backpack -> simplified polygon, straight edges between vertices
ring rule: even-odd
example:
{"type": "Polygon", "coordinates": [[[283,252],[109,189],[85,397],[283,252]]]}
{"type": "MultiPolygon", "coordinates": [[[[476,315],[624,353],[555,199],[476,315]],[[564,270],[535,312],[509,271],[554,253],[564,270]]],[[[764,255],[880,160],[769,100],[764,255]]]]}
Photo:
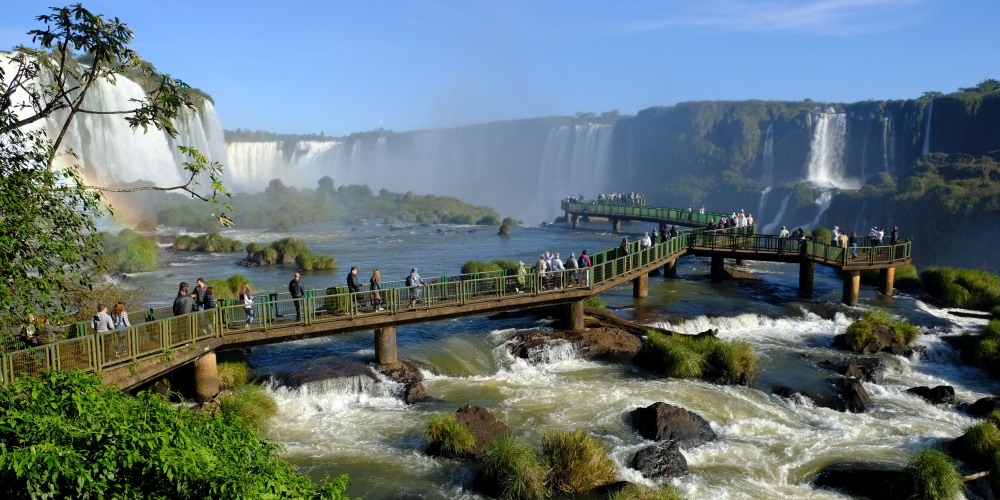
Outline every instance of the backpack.
{"type": "Polygon", "coordinates": [[[405,282],[406,286],[414,286],[414,279],[412,275],[407,276],[407,277],[405,282]]]}

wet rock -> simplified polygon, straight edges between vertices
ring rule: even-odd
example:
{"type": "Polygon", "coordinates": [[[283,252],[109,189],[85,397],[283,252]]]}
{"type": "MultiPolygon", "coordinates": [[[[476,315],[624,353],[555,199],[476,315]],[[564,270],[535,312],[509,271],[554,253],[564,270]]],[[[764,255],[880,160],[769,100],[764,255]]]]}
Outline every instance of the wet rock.
{"type": "Polygon", "coordinates": [[[964,408],[965,412],[972,416],[981,418],[988,415],[995,410],[1000,410],[1000,397],[997,397],[988,397],[982,398],[970,405],[964,408]]]}
{"type": "Polygon", "coordinates": [[[871,406],[871,400],[869,395],[859,380],[854,378],[841,378],[839,379],[831,379],[830,381],[839,392],[840,398],[843,404],[842,411],[845,410],[854,413],[863,413],[871,406]]]}
{"type": "Polygon", "coordinates": [[[405,387],[404,392],[404,401],[408,404],[415,404],[427,398],[426,390],[422,383],[423,382],[416,382],[405,387]]]}
{"type": "Polygon", "coordinates": [[[855,463],[841,463],[827,466],[816,476],[814,483],[817,487],[838,490],[852,496],[871,498],[893,498],[893,486],[901,472],[895,465],[889,464],[855,463]]]}
{"type": "Polygon", "coordinates": [[[914,387],[906,390],[906,392],[914,394],[921,397],[932,404],[945,404],[952,403],[955,398],[955,392],[953,387],[943,385],[932,388],[925,386],[914,387]]]}
{"type": "Polygon", "coordinates": [[[633,458],[631,466],[642,473],[644,477],[653,479],[678,477],[688,474],[688,469],[686,460],[681,451],[676,441],[665,441],[638,451],[633,458]]]}
{"type": "Polygon", "coordinates": [[[468,404],[456,411],[456,421],[471,432],[475,439],[475,449],[473,453],[477,457],[482,455],[488,445],[496,439],[509,434],[509,427],[484,408],[468,404]]]}
{"type": "Polygon", "coordinates": [[[420,370],[428,367],[412,361],[406,360],[402,360],[395,363],[381,365],[377,364],[371,365],[375,369],[391,380],[404,385],[403,393],[406,404],[415,404],[427,398],[426,390],[422,383],[423,376],[420,370]]]}
{"type": "Polygon", "coordinates": [[[618,328],[610,327],[596,327],[577,332],[545,330],[541,329],[519,332],[508,346],[512,355],[519,358],[531,360],[543,347],[547,343],[554,340],[564,340],[571,343],[580,356],[590,359],[620,359],[627,362],[633,358],[641,346],[641,341],[634,335],[618,328]]]}
{"type": "Polygon", "coordinates": [[[801,395],[800,393],[788,387],[782,386],[776,386],[772,388],[772,394],[788,399],[793,399],[797,396],[801,395]]]}
{"type": "Polygon", "coordinates": [[[645,408],[639,407],[631,412],[632,425],[644,438],[659,441],[673,440],[681,448],[695,447],[714,439],[716,435],[707,421],[698,415],[685,409],[661,402],[657,402],[645,408]]]}
{"type": "Polygon", "coordinates": [[[857,357],[839,361],[833,361],[829,360],[820,362],[818,366],[834,371],[847,377],[852,377],[867,382],[882,384],[887,367],[887,364],[882,359],[876,358],[857,357]]]}

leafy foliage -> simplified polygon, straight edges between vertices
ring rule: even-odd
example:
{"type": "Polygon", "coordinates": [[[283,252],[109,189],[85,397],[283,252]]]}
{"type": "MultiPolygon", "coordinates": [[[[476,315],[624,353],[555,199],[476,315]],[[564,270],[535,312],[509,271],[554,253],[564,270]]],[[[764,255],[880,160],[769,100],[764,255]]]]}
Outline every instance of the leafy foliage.
{"type": "Polygon", "coordinates": [[[577,495],[586,493],[598,487],[614,482],[615,478],[613,464],[608,456],[608,452],[605,446],[582,430],[546,434],[542,439],[542,453],[543,461],[549,471],[549,481],[554,491],[567,495],[577,495]]]}
{"type": "Polygon", "coordinates": [[[175,406],[160,395],[144,392],[133,398],[116,389],[102,386],[99,378],[75,372],[48,372],[39,377],[21,377],[0,389],[0,414],[4,423],[0,428],[0,488],[11,498],[245,498],[284,497],[341,499],[348,480],[344,475],[318,489],[279,456],[279,447],[261,440],[240,418],[213,417],[182,406],[175,406]]]}
{"type": "Polygon", "coordinates": [[[263,248],[253,244],[247,246],[248,255],[243,260],[256,265],[271,265],[295,262],[299,270],[309,271],[313,270],[336,269],[337,263],[335,259],[329,256],[318,255],[314,254],[309,250],[304,242],[295,238],[288,237],[276,241],[263,248]]]}
{"type": "Polygon", "coordinates": [[[113,272],[118,271],[128,273],[151,271],[157,268],[160,249],[153,239],[128,229],[124,229],[116,236],[106,233],[100,233],[103,252],[98,260],[98,265],[105,270],[113,272]]]}
{"type": "Polygon", "coordinates": [[[520,499],[529,500],[546,498],[547,491],[545,483],[546,471],[536,456],[527,444],[510,435],[506,435],[493,441],[487,448],[482,458],[483,466],[482,473],[487,480],[500,485],[499,497],[506,499],[520,499]]]}
{"type": "Polygon", "coordinates": [[[466,262],[461,268],[461,274],[469,274],[491,272],[505,271],[510,276],[516,275],[518,270],[519,265],[517,261],[502,260],[498,259],[490,262],[472,261],[466,262]]]}

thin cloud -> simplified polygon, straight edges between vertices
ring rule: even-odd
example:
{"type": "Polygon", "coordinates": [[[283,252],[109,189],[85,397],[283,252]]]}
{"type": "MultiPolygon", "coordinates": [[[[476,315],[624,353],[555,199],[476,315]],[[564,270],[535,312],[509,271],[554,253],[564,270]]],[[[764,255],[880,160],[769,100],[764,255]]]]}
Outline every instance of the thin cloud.
{"type": "Polygon", "coordinates": [[[840,36],[892,31],[912,23],[919,18],[915,8],[929,0],[777,0],[763,1],[713,0],[694,3],[676,4],[680,9],[675,12],[654,14],[645,20],[620,25],[617,31],[630,32],[647,32],[679,27],[713,28],[724,31],[787,34],[831,35],[840,36]]]}

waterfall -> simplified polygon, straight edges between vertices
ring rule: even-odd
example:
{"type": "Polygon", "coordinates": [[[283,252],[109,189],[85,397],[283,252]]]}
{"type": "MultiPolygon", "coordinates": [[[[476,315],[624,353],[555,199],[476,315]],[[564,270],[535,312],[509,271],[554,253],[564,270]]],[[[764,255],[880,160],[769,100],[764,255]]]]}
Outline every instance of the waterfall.
{"type": "Polygon", "coordinates": [[[816,185],[843,188],[856,189],[861,186],[858,181],[845,178],[844,157],[846,138],[847,119],[846,114],[836,112],[831,107],[825,111],[818,109],[813,111],[813,132],[807,166],[807,176],[806,180],[816,185]]]}
{"type": "Polygon", "coordinates": [[[756,219],[756,224],[760,225],[764,220],[764,211],[766,204],[766,199],[769,192],[770,192],[772,188],[769,184],[761,191],[761,195],[759,204],[758,208],[756,212],[758,215],[756,219]]]}
{"type": "Polygon", "coordinates": [[[887,115],[882,117],[883,130],[882,137],[883,163],[883,168],[885,172],[893,173],[894,169],[894,132],[891,126],[891,115],[887,115]]]}
{"type": "Polygon", "coordinates": [[[775,234],[777,229],[781,224],[781,220],[786,210],[787,206],[792,194],[790,193],[782,200],[777,214],[772,222],[764,226],[761,232],[763,234],[775,234]]]}
{"type": "MultiPolygon", "coordinates": [[[[762,182],[767,189],[774,184],[774,167],[773,144],[773,123],[769,123],[765,133],[765,138],[762,150],[762,163],[763,169],[762,182]]],[[[762,201],[763,204],[763,196],[762,201]]]]}
{"type": "Polygon", "coordinates": [[[932,101],[926,106],[927,113],[927,117],[925,125],[924,138],[922,150],[922,154],[925,155],[929,154],[931,145],[931,135],[932,119],[933,107],[934,101],[932,101]]]}
{"type": "Polygon", "coordinates": [[[819,197],[814,201],[818,208],[817,214],[813,220],[804,227],[808,228],[814,228],[818,225],[821,218],[828,209],[833,199],[833,191],[828,190],[820,193],[819,197]]]}

